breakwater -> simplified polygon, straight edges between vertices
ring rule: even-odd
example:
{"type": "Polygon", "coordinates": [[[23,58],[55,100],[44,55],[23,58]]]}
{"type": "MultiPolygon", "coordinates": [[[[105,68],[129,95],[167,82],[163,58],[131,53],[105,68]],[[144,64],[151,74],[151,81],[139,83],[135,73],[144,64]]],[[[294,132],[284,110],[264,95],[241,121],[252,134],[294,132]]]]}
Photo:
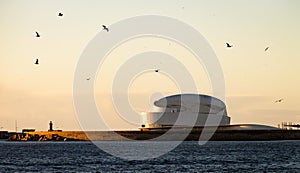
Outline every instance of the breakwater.
{"type": "MultiPolygon", "coordinates": [[[[166,130],[158,130],[154,131],[148,130],[150,131],[85,131],[51,131],[29,132],[17,134],[13,136],[8,139],[10,141],[88,141],[92,140],[101,141],[111,141],[134,140],[147,140],[156,138],[166,133],[166,130]]],[[[189,135],[184,139],[188,141],[199,140],[200,134],[207,136],[213,136],[209,139],[212,141],[250,141],[273,140],[300,140],[300,130],[218,130],[213,133],[212,131],[192,130],[189,135]]],[[[179,140],[181,136],[185,135],[185,130],[178,130],[170,133],[167,138],[162,139],[164,140],[179,140]]]]}

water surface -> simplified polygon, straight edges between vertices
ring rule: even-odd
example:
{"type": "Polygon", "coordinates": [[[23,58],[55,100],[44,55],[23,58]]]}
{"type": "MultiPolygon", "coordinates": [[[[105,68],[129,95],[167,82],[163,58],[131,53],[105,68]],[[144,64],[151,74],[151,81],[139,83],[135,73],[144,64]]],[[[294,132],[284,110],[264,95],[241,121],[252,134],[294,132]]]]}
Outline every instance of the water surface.
{"type": "Polygon", "coordinates": [[[0,141],[0,172],[155,172],[237,172],[300,172],[300,141],[270,141],[250,142],[246,141],[240,142],[210,142],[202,146],[198,145],[198,142],[184,142],[175,149],[167,154],[155,159],[140,161],[129,161],[120,159],[110,155],[97,148],[93,143],[89,142],[12,142],[0,141]]]}

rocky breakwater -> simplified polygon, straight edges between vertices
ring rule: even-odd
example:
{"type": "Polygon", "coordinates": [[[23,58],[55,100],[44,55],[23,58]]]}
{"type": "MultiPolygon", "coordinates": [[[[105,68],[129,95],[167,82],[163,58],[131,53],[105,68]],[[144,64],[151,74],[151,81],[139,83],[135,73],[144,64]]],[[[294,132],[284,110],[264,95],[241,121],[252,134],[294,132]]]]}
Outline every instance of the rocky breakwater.
{"type": "Polygon", "coordinates": [[[80,141],[80,139],[72,138],[63,136],[63,135],[51,132],[38,133],[34,132],[33,133],[29,132],[27,133],[19,133],[12,136],[7,139],[7,141],[80,141]]]}
{"type": "MultiPolygon", "coordinates": [[[[154,130],[132,131],[86,131],[88,132],[80,131],[67,131],[33,132],[19,133],[12,136],[7,140],[11,141],[91,141],[89,140],[98,141],[106,141],[141,140],[147,140],[156,138],[164,134],[168,129],[161,129],[159,130],[154,130]]],[[[214,131],[198,129],[193,129],[190,133],[185,140],[190,141],[199,140],[200,134],[210,136],[209,140],[214,141],[242,141],[281,140],[300,140],[300,130],[227,130],[221,129],[214,131]]],[[[170,134],[165,138],[160,140],[175,141],[181,140],[180,136],[181,137],[186,134],[185,129],[179,129],[168,133],[170,134]]]]}

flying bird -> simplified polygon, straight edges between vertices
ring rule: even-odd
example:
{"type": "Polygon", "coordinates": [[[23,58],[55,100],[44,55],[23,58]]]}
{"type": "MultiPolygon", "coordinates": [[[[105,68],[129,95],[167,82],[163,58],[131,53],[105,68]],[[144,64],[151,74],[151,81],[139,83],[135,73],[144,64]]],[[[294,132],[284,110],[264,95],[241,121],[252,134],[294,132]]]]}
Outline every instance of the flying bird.
{"type": "Polygon", "coordinates": [[[270,47],[266,47],[264,51],[267,51],[269,48],[270,47]]]}
{"type": "Polygon", "coordinates": [[[40,37],[40,36],[38,32],[36,32],[36,37],[40,37]]]}
{"type": "Polygon", "coordinates": [[[62,17],[63,15],[64,14],[60,12],[58,15],[58,16],[62,17]]]}
{"type": "Polygon", "coordinates": [[[226,47],[229,48],[230,48],[234,45],[231,45],[228,43],[226,43],[226,47]]]}
{"type": "Polygon", "coordinates": [[[108,26],[102,25],[104,31],[105,29],[108,33],[109,29],[106,27],[108,26]]]}
{"type": "Polygon", "coordinates": [[[39,60],[37,59],[36,58],[35,64],[38,65],[39,64],[39,60]]]}
{"type": "Polygon", "coordinates": [[[283,101],[283,98],[276,100],[275,103],[279,103],[283,101]]]}

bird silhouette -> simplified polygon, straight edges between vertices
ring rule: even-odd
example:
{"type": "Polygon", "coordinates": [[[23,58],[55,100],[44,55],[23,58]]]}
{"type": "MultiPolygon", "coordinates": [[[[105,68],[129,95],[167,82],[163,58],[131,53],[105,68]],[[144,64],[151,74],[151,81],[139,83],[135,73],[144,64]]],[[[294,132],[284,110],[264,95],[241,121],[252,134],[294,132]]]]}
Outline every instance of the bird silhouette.
{"type": "Polygon", "coordinates": [[[266,47],[264,51],[267,51],[269,48],[270,47],[266,47]]]}
{"type": "Polygon", "coordinates": [[[279,103],[283,101],[283,98],[276,100],[275,103],[279,103]]]}
{"type": "Polygon", "coordinates": [[[60,12],[58,15],[58,16],[62,17],[63,15],[64,14],[60,12]]]}
{"type": "Polygon", "coordinates": [[[40,36],[38,32],[36,32],[36,37],[40,37],[40,36]]]}
{"type": "Polygon", "coordinates": [[[36,58],[35,64],[38,65],[39,64],[39,60],[37,59],[36,58]]]}
{"type": "Polygon", "coordinates": [[[227,48],[230,48],[234,45],[230,45],[229,43],[226,43],[227,48]]]}
{"type": "Polygon", "coordinates": [[[108,33],[109,29],[106,27],[108,26],[102,25],[104,31],[105,29],[108,33]]]}
{"type": "Polygon", "coordinates": [[[160,71],[160,69],[155,69],[155,71],[156,73],[160,71]]]}

